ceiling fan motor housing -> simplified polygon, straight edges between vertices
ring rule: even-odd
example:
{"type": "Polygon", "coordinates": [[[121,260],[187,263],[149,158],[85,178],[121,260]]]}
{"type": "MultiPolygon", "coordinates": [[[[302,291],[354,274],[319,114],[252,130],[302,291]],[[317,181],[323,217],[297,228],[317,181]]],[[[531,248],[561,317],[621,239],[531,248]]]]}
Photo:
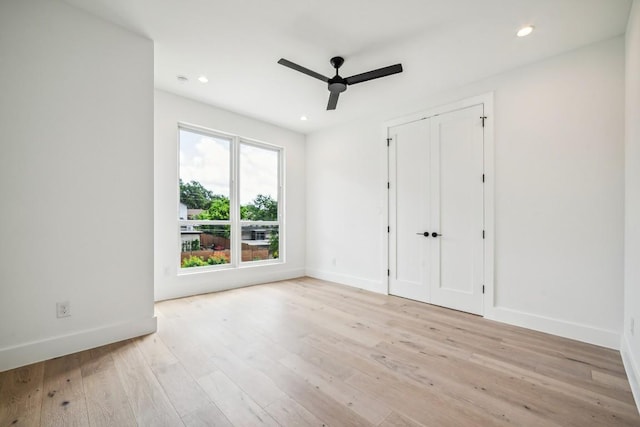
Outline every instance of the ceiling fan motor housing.
{"type": "Polygon", "coordinates": [[[339,93],[344,92],[347,88],[346,80],[341,77],[337,75],[336,76],[328,80],[328,88],[330,92],[335,93],[339,93]]]}

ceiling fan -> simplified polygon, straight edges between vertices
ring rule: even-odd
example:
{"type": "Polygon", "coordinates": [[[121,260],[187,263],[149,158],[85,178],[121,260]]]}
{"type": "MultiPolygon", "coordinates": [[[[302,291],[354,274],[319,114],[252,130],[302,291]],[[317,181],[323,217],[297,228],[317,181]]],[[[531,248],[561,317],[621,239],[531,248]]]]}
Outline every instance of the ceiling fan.
{"type": "Polygon", "coordinates": [[[338,102],[339,94],[347,89],[347,86],[379,78],[398,73],[403,71],[401,63],[385,67],[344,78],[338,75],[338,71],[344,62],[344,58],[337,56],[330,59],[331,65],[335,68],[336,72],[335,76],[331,78],[326,77],[320,74],[285,59],[281,58],[278,63],[295,70],[328,83],[328,89],[330,93],[327,110],[335,110],[338,102]]]}

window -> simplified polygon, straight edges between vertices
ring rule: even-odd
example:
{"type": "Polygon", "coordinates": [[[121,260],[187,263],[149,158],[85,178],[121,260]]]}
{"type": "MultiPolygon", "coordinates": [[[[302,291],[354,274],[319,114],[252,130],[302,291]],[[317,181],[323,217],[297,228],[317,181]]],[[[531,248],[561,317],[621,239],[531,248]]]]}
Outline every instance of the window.
{"type": "Polygon", "coordinates": [[[225,268],[282,261],[282,251],[279,243],[282,229],[282,176],[281,172],[282,148],[226,134],[180,125],[179,130],[179,200],[180,266],[183,270],[193,268],[225,268]]]}

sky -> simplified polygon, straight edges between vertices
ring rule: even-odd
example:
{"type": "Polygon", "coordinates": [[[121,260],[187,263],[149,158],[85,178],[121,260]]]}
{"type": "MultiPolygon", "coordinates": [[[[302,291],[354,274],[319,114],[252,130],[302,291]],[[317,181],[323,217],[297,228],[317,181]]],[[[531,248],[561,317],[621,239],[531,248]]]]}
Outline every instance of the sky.
{"type": "MultiPolygon", "coordinates": [[[[230,152],[231,140],[220,137],[207,136],[181,129],[180,134],[180,177],[184,182],[197,181],[215,194],[220,194],[228,197],[230,186],[230,152]]],[[[241,144],[240,151],[240,172],[239,176],[240,202],[243,206],[253,201],[258,194],[269,195],[277,201],[278,181],[278,151],[261,148],[246,144],[241,144]]]]}

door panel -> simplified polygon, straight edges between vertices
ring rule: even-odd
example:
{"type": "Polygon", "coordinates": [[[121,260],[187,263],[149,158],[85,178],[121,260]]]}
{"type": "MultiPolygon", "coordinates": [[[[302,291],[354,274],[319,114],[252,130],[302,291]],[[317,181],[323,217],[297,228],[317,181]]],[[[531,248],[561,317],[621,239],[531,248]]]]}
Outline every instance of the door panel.
{"type": "Polygon", "coordinates": [[[429,124],[427,120],[422,120],[389,129],[390,146],[389,151],[389,165],[390,181],[394,184],[390,185],[390,229],[389,233],[390,251],[390,293],[422,301],[428,301],[427,266],[429,255],[428,239],[418,233],[424,232],[429,222],[428,202],[425,196],[429,188],[429,175],[427,166],[429,162],[429,124]]]}
{"type": "Polygon", "coordinates": [[[431,303],[478,314],[482,312],[483,242],[482,238],[483,220],[483,132],[480,118],[483,114],[482,106],[476,106],[433,117],[431,127],[431,148],[432,158],[438,158],[432,162],[431,208],[433,219],[432,228],[441,235],[433,241],[435,247],[431,262],[434,268],[431,277],[431,303]]]}

